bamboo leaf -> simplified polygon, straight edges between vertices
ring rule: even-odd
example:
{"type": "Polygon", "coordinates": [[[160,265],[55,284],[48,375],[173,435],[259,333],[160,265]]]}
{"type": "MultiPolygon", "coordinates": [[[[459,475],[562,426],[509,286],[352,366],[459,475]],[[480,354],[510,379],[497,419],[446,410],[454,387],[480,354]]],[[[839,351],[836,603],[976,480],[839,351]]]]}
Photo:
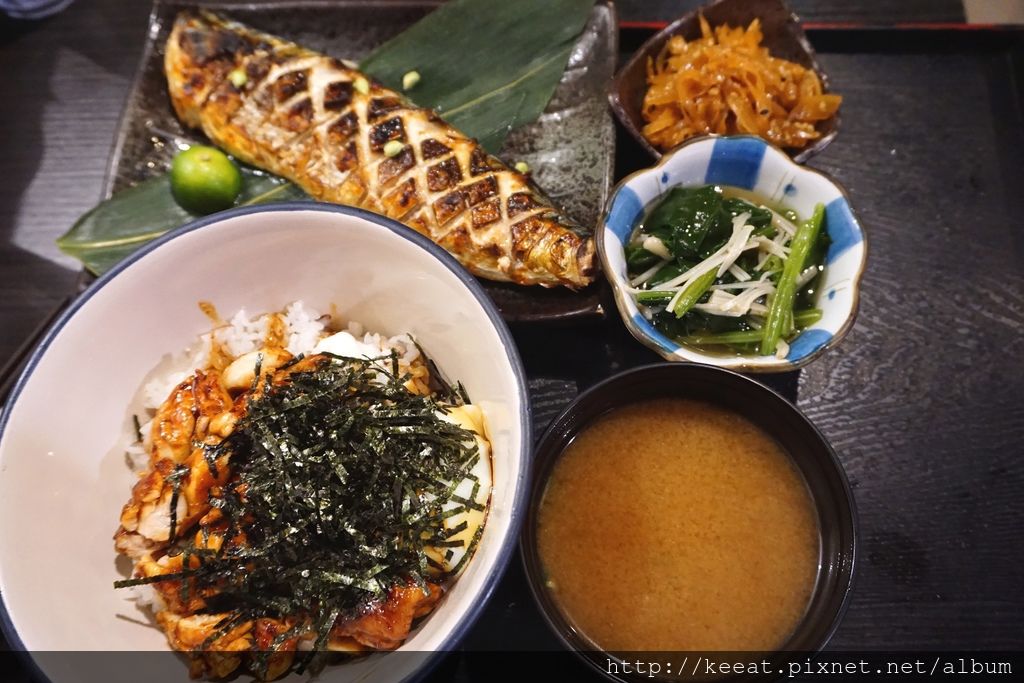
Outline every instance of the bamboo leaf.
{"type": "MultiPolygon", "coordinates": [[[[196,218],[177,204],[171,194],[169,174],[163,174],[140,183],[101,203],[79,219],[71,229],[57,240],[58,247],[64,252],[80,260],[88,270],[97,275],[101,274],[142,245],[196,218]]],[[[279,178],[242,166],[243,186],[236,206],[302,199],[307,197],[297,187],[279,178]]]]}
{"type": "Polygon", "coordinates": [[[401,91],[404,74],[416,70],[421,80],[405,94],[419,106],[435,109],[445,120],[466,134],[477,138],[488,151],[496,154],[510,130],[533,121],[544,111],[564,71],[573,47],[588,19],[594,0],[519,0],[498,3],[493,0],[451,0],[376,50],[361,65],[362,69],[393,89],[401,91]]]}

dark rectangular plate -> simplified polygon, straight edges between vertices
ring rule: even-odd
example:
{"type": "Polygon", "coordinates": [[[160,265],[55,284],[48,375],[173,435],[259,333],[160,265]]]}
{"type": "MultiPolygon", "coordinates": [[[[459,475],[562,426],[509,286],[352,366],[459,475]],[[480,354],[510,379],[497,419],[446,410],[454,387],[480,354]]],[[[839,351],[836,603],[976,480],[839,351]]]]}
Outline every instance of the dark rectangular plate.
{"type": "MultiPolygon", "coordinates": [[[[547,108],[537,121],[511,132],[499,156],[510,163],[526,161],[536,182],[582,226],[596,226],[609,193],[614,166],[615,128],[604,100],[607,84],[613,74],[617,55],[617,18],[611,0],[597,4],[572,53],[565,72],[547,108]]],[[[428,13],[438,4],[429,0],[397,1],[382,0],[327,2],[311,0],[260,3],[251,1],[202,3],[250,25],[336,57],[357,60],[428,13]]],[[[163,68],[163,47],[177,12],[197,3],[177,0],[157,0],[150,18],[149,31],[137,77],[128,96],[110,163],[105,196],[167,170],[175,149],[173,139],[202,140],[202,133],[183,128],[170,108],[163,68]]],[[[577,293],[564,288],[547,289],[481,281],[509,322],[565,321],[601,316],[601,282],[577,293]]]]}

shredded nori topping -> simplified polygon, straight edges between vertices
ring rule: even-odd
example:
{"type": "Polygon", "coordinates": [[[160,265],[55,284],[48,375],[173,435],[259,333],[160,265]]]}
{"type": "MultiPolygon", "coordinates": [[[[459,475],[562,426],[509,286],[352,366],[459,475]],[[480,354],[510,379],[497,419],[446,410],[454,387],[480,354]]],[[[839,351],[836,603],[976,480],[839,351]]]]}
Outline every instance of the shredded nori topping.
{"type": "MultiPolygon", "coordinates": [[[[296,366],[297,358],[271,379],[269,374],[254,381],[247,408],[232,434],[216,445],[205,446],[209,464],[228,455],[232,476],[227,486],[212,488],[209,503],[221,512],[228,531],[202,529],[201,536],[216,532],[226,540],[217,551],[207,549],[203,540],[181,538],[172,551],[182,553],[183,570],[159,576],[118,581],[116,587],[183,579],[180,597],[213,588],[214,596],[203,592],[207,613],[229,613],[207,640],[206,648],[244,621],[262,617],[295,620],[295,627],[278,637],[271,650],[293,636],[315,632],[317,650],[325,645],[328,633],[338,620],[354,619],[385,599],[392,588],[446,579],[425,550],[463,544],[449,539],[466,528],[464,523],[445,531],[444,520],[469,508],[480,509],[473,495],[467,499],[455,496],[455,487],[467,478],[480,455],[473,433],[438,416],[447,409],[438,401],[458,402],[460,391],[449,388],[431,397],[414,394],[403,385],[410,377],[398,375],[397,355],[368,361],[319,353],[296,366]],[[229,541],[244,533],[244,544],[229,541]]],[[[184,473],[175,472],[173,506],[184,473]]]]}

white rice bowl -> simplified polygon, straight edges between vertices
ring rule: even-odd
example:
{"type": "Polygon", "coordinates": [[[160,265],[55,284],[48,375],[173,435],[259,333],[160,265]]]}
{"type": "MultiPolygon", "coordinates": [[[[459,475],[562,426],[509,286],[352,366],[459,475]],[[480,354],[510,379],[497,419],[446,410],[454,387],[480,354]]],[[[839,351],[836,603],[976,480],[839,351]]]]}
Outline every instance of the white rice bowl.
{"type": "MultiPolygon", "coordinates": [[[[510,335],[481,289],[446,253],[395,222],[357,210],[323,205],[295,204],[234,211],[214,216],[175,232],[101,279],[49,332],[0,417],[0,621],[12,647],[28,650],[44,676],[55,682],[122,678],[127,657],[107,656],[88,659],[97,670],[84,677],[80,661],[60,653],[81,651],[165,653],[176,664],[133,671],[153,681],[187,681],[187,669],[127,591],[113,589],[112,583],[127,572],[126,560],[116,565],[111,537],[135,476],[124,460],[134,432],[130,415],[162,401],[181,368],[179,354],[211,326],[196,302],[211,301],[219,311],[279,311],[300,301],[289,313],[289,342],[299,349],[315,336],[320,311],[339,311],[366,327],[348,329],[364,343],[404,345],[400,334],[410,333],[449,379],[460,381],[486,416],[491,445],[494,483],[486,527],[473,559],[441,603],[398,650],[327,668],[318,680],[402,680],[416,673],[434,651],[453,648],[480,612],[512,554],[524,508],[530,439],[524,375],[510,335]]],[[[242,351],[259,338],[259,321],[242,312],[230,329],[232,347],[242,351]]]]}

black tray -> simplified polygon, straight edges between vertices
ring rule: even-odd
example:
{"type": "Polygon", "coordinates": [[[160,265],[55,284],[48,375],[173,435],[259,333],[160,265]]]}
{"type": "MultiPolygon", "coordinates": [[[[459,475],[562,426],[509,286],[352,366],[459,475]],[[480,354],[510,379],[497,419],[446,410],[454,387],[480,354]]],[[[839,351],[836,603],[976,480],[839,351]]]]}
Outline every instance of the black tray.
{"type": "MultiPolygon", "coordinates": [[[[830,650],[1024,650],[1021,520],[1024,516],[1022,449],[1024,434],[1024,196],[1024,116],[1017,85],[1024,76],[1024,31],[965,27],[935,29],[814,29],[807,32],[837,91],[845,96],[841,135],[810,164],[828,172],[847,188],[872,245],[858,321],[845,342],[799,373],[756,377],[793,400],[831,440],[851,479],[859,509],[861,544],[852,604],[829,646],[830,650]]],[[[512,327],[531,381],[536,435],[579,390],[618,370],[659,359],[634,341],[615,316],[566,328],[512,327]]],[[[596,679],[583,664],[561,657],[556,670],[531,657],[494,657],[500,672],[469,652],[560,650],[529,594],[519,558],[515,557],[481,617],[456,652],[446,655],[431,675],[432,680],[532,680],[552,671],[562,680],[596,679]]],[[[616,177],[650,163],[644,152],[619,129],[616,177]]],[[[626,27],[619,36],[622,54],[629,54],[653,31],[626,27]]]]}
{"type": "MultiPolygon", "coordinates": [[[[829,649],[1023,648],[1020,523],[1024,519],[1019,442],[1024,432],[1024,248],[1024,165],[1021,103],[1016,85],[1024,75],[1024,30],[961,27],[937,29],[809,29],[809,37],[843,102],[843,129],[833,144],[809,164],[830,174],[847,188],[872,245],[857,324],[842,344],[800,372],[755,377],[795,402],[831,440],[846,468],[857,497],[862,545],[854,597],[829,649]]],[[[536,437],[576,393],[612,373],[660,358],[637,344],[616,318],[561,330],[512,327],[531,381],[536,437]]],[[[466,651],[544,651],[561,647],[534,605],[518,556],[461,648],[466,651]]],[[[453,653],[437,668],[435,679],[478,680],[495,673],[480,669],[487,659],[453,653]]],[[[621,129],[617,130],[617,178],[650,163],[646,153],[621,129]]],[[[624,27],[619,35],[623,56],[638,47],[654,30],[624,27]]],[[[563,680],[600,678],[580,662],[571,670],[557,669],[563,680]]],[[[526,656],[515,676],[530,676],[538,662],[526,656]]],[[[513,666],[514,658],[500,657],[501,666],[513,666]]]]}

